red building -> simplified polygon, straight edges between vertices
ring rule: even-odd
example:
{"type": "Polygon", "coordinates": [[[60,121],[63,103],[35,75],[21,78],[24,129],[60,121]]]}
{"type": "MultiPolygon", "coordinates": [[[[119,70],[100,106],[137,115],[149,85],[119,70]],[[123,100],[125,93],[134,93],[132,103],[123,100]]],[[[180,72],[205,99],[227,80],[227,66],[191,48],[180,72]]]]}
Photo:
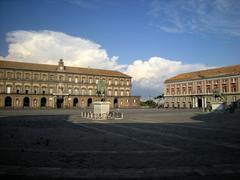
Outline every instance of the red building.
{"type": "Polygon", "coordinates": [[[199,108],[206,107],[207,103],[211,103],[215,100],[217,95],[221,97],[228,104],[234,103],[238,106],[240,106],[239,102],[240,98],[240,65],[230,66],[224,67],[193,72],[180,74],[168,79],[164,82],[165,86],[164,85],[165,103],[165,107],[182,108],[194,108],[198,107],[199,108]]]}

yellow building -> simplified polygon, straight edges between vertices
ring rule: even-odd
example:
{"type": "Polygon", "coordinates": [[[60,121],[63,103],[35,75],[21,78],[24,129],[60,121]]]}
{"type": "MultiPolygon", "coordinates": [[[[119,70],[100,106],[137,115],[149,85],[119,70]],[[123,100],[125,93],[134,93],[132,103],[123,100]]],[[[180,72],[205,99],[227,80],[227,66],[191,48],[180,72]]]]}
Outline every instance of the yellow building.
{"type": "Polygon", "coordinates": [[[180,108],[205,108],[209,104],[215,100],[214,94],[219,94],[228,105],[232,103],[240,107],[239,101],[240,99],[240,65],[233,65],[235,66],[230,66],[212,69],[193,72],[180,74],[176,76],[166,80],[164,83],[165,107],[180,108]]]}
{"type": "Polygon", "coordinates": [[[133,108],[139,106],[140,97],[131,95],[132,86],[131,77],[123,73],[115,71],[87,68],[64,66],[64,62],[61,58],[57,65],[38,64],[9,61],[0,61],[0,108],[7,108],[85,108],[90,107],[94,101],[102,101],[101,97],[96,96],[96,84],[101,80],[107,84],[106,101],[110,102],[112,108],[116,107],[121,108],[133,108]]]}

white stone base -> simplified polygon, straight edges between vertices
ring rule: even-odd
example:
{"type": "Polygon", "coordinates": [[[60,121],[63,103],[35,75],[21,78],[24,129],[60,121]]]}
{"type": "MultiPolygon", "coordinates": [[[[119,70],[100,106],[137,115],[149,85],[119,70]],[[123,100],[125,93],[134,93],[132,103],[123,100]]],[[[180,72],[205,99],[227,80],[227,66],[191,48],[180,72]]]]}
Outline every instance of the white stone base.
{"type": "Polygon", "coordinates": [[[93,105],[93,112],[95,117],[99,117],[99,119],[107,119],[108,113],[109,115],[110,107],[110,102],[94,102],[93,105]]]}
{"type": "Polygon", "coordinates": [[[211,103],[212,107],[212,111],[221,111],[225,110],[225,103],[223,102],[215,102],[211,103]]]}

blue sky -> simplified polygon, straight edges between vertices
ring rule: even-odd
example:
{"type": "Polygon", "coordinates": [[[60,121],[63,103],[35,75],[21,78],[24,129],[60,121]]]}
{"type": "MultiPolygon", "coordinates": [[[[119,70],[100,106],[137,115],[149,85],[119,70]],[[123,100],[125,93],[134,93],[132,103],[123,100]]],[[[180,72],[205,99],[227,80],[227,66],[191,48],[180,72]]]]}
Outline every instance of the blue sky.
{"type": "Polygon", "coordinates": [[[236,0],[165,0],[80,0],[0,0],[0,55],[2,59],[35,62],[54,63],[62,57],[68,65],[88,66],[120,70],[133,76],[134,84],[134,93],[145,96],[161,93],[164,79],[182,72],[240,63],[240,1],[236,0]],[[49,53],[43,47],[49,47],[49,53]],[[63,54],[61,49],[65,49],[63,54]]]}

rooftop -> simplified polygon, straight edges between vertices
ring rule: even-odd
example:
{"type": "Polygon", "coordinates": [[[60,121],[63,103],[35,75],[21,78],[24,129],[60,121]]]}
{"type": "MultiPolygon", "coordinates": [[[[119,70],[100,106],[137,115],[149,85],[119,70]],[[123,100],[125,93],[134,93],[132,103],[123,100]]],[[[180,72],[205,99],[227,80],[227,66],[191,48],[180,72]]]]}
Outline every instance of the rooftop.
{"type": "MultiPolygon", "coordinates": [[[[58,65],[39,64],[34,63],[18,62],[14,61],[10,61],[0,60],[0,68],[12,69],[21,70],[41,71],[53,72],[57,72],[58,66],[58,65]]],[[[64,71],[62,72],[77,74],[93,75],[104,76],[123,77],[131,78],[130,77],[130,76],[118,71],[106,70],[100,69],[86,68],[78,67],[64,66],[64,71]]]]}
{"type": "Polygon", "coordinates": [[[165,83],[174,82],[182,81],[195,80],[209,78],[219,77],[226,76],[240,75],[240,64],[238,65],[236,65],[223,67],[211,69],[198,71],[186,73],[179,74],[173,77],[166,80],[165,79],[165,83]]]}

